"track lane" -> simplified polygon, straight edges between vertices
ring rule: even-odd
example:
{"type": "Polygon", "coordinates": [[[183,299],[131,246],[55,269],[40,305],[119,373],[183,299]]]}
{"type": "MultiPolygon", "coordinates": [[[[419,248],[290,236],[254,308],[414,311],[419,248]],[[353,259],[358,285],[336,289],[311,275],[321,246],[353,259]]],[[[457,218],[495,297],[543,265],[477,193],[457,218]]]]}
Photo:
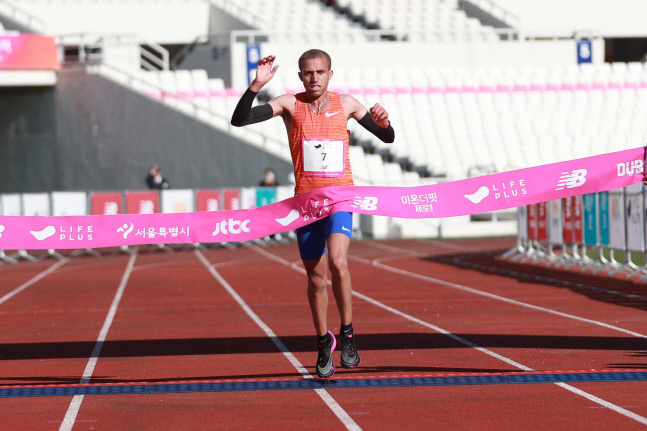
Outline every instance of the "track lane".
{"type": "MultiPolygon", "coordinates": [[[[613,413],[580,397],[565,397],[563,389],[548,384],[523,385],[361,389],[333,389],[329,391],[344,409],[365,429],[385,429],[397,425],[418,427],[499,429],[503,426],[539,428],[602,429],[621,426],[625,429],[643,429],[642,425],[613,413]],[[555,418],[562,420],[557,427],[555,418]]],[[[108,404],[111,411],[128,412],[105,423],[122,429],[155,425],[160,429],[211,429],[215,424],[202,410],[216,411],[229,421],[220,425],[242,423],[241,427],[260,424],[277,408],[275,415],[293,418],[284,425],[292,428],[312,426],[312,415],[305,411],[282,407],[280,402],[291,403],[289,392],[306,393],[302,391],[271,391],[270,395],[253,392],[218,394],[185,394],[98,396],[86,398],[75,429],[95,428],[105,413],[102,408],[108,404]],[[161,409],[173,410],[175,415],[149,418],[150,413],[161,409]],[[227,416],[225,405],[231,410],[242,409],[245,417],[227,416]],[[250,412],[244,401],[251,401],[258,409],[250,412]]],[[[553,334],[540,339],[538,334],[512,334],[504,331],[511,321],[523,321],[524,313],[511,312],[508,305],[490,310],[491,302],[466,298],[455,300],[443,297],[442,289],[434,289],[436,300],[402,297],[409,292],[408,282],[399,277],[391,278],[373,268],[367,273],[361,260],[351,261],[354,285],[365,293],[379,292],[395,309],[405,307],[421,319],[440,324],[437,319],[465,329],[456,333],[472,340],[476,335],[491,350],[509,349],[513,357],[523,350],[546,350],[554,361],[566,363],[570,355],[581,356],[597,349],[586,345],[590,339],[606,339],[602,333],[582,338],[578,328],[567,328],[561,345],[553,334]],[[496,312],[503,316],[498,320],[482,320],[496,312]],[[482,332],[473,330],[480,323],[490,323],[482,332]],[[381,286],[392,282],[390,294],[381,286]],[[574,342],[583,348],[572,349],[574,342]],[[483,303],[489,313],[482,313],[483,303]]],[[[351,371],[341,370],[338,376],[404,375],[414,373],[468,373],[473,370],[502,372],[512,367],[490,358],[395,315],[375,312],[375,305],[354,300],[359,347],[363,355],[363,366],[351,371]],[[410,354],[411,363],[401,366],[405,352],[410,354]]],[[[277,332],[313,372],[315,354],[309,341],[312,337],[312,325],[305,299],[305,277],[291,268],[276,269],[276,261],[268,267],[247,248],[233,258],[216,259],[215,265],[261,316],[269,316],[277,322],[281,332],[277,332]],[[258,271],[266,275],[259,280],[252,275],[258,271]],[[295,321],[289,312],[299,317],[295,321]]],[[[100,357],[99,366],[106,359],[119,359],[128,370],[131,362],[146,361],[145,351],[161,361],[155,371],[164,380],[170,364],[183,364],[189,355],[170,355],[154,341],[177,343],[187,339],[170,337],[136,345],[141,339],[107,341],[122,351],[130,349],[131,355],[100,357]]],[[[644,416],[644,400],[641,382],[617,382],[613,383],[578,383],[573,386],[644,416]]],[[[263,335],[222,337],[229,342],[238,339],[239,367],[211,377],[271,378],[281,374],[275,370],[265,374],[258,372],[240,373],[260,360],[266,360],[267,348],[256,348],[263,335]]],[[[196,304],[190,301],[174,306],[144,295],[122,310],[147,314],[149,319],[177,322],[169,310],[191,309],[199,315],[212,307],[209,303],[196,304]]],[[[183,274],[183,261],[155,262],[158,253],[134,272],[176,268],[183,274]]],[[[647,362],[639,349],[615,363],[633,370],[647,362]]],[[[527,296],[523,291],[528,283],[519,283],[509,290],[527,300],[544,300],[540,292],[547,286],[532,285],[536,290],[527,296]]],[[[350,251],[376,259],[394,250],[364,249],[354,242],[350,251]]],[[[292,262],[299,260],[294,248],[281,246],[265,249],[292,262]]],[[[193,338],[181,347],[196,356],[207,356],[197,348],[205,338],[193,338]]],[[[611,357],[613,351],[626,347],[626,341],[614,338],[603,354],[611,357]]],[[[131,319],[127,324],[132,335],[137,332],[142,319],[131,319]]],[[[432,253],[456,252],[455,244],[448,243],[432,253]]],[[[476,279],[489,286],[490,276],[478,273],[476,279]]],[[[113,375],[100,375],[97,381],[118,381],[113,375]]],[[[548,322],[548,331],[560,331],[559,325],[548,322]]],[[[413,251],[420,252],[430,244],[420,242],[413,251]]],[[[446,265],[448,276],[455,276],[456,268],[446,265]]],[[[504,288],[505,277],[501,277],[494,288],[504,288]]],[[[339,422],[334,419],[322,427],[329,429],[339,422]]],[[[331,300],[331,314],[336,320],[336,311],[331,300]]],[[[578,311],[588,311],[594,302],[578,311]]],[[[189,323],[183,329],[196,330],[189,323]]],[[[20,409],[13,399],[6,401],[20,409]]],[[[564,296],[554,296],[558,304],[564,296]]],[[[190,290],[185,290],[187,298],[192,296],[190,290]]],[[[466,246],[471,252],[478,247],[466,246]]],[[[70,397],[48,397],[52,400],[70,397]]]]}
{"type": "MultiPolygon", "coordinates": [[[[633,413],[629,411],[624,411],[624,415],[625,414],[630,416],[634,414],[633,413]]],[[[620,412],[623,412],[623,409],[619,408],[616,409],[620,412]]],[[[643,420],[644,422],[644,418],[637,417],[638,420],[643,420]]],[[[571,388],[569,390],[577,391],[577,389],[571,388]]],[[[599,402],[603,402],[604,401],[598,400],[599,402]]],[[[354,284],[356,280],[354,277],[354,284]]],[[[591,398],[594,398],[592,395],[591,398]]],[[[362,338],[358,339],[361,340],[361,339],[362,338]]],[[[352,270],[351,272],[353,272],[352,270]]],[[[364,274],[363,272],[362,274],[364,274]]],[[[400,293],[402,293],[401,291],[400,293]]]]}
{"type": "MultiPolygon", "coordinates": [[[[96,381],[127,382],[156,382],[213,379],[226,381],[235,378],[295,377],[299,375],[269,339],[213,277],[196,256],[191,253],[181,257],[157,255],[149,259],[145,256],[134,271],[95,371],[96,381]]],[[[314,391],[298,392],[279,397],[269,392],[164,394],[87,397],[77,419],[77,424],[92,421],[107,429],[119,429],[140,426],[157,429],[211,429],[218,424],[233,424],[237,427],[250,428],[273,416],[273,425],[287,429],[302,427],[313,405],[324,405],[314,391]]],[[[244,249],[230,251],[216,250],[204,253],[216,264],[238,259],[244,249]]],[[[323,416],[333,416],[332,420],[339,421],[329,412],[323,416]]]]}
{"type": "MultiPolygon", "coordinates": [[[[126,262],[122,255],[97,260],[90,270],[85,266],[86,260],[61,261],[53,264],[50,260],[44,267],[52,268],[56,265],[65,265],[38,280],[0,305],[0,325],[4,328],[0,338],[0,354],[2,358],[2,372],[0,376],[0,385],[25,385],[55,382],[64,383],[78,383],[92,349],[92,343],[86,341],[95,339],[118,284],[126,262]]],[[[20,429],[58,429],[72,397],[53,397],[46,399],[32,398],[4,400],[0,405],[0,415],[9,423],[20,424],[20,429]]],[[[41,265],[29,265],[31,269],[42,269],[41,265]]]]}

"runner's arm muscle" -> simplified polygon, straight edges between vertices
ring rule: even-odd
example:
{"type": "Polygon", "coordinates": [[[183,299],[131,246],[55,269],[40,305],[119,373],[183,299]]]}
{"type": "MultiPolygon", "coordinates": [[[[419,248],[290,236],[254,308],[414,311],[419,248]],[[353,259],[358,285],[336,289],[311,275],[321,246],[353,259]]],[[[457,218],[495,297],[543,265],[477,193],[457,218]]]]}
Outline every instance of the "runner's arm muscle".
{"type": "Polygon", "coordinates": [[[386,110],[377,103],[369,110],[352,96],[348,95],[342,95],[342,102],[348,116],[354,118],[363,127],[381,140],[386,143],[390,143],[394,142],[395,136],[394,131],[388,119],[388,114],[386,110]]]}

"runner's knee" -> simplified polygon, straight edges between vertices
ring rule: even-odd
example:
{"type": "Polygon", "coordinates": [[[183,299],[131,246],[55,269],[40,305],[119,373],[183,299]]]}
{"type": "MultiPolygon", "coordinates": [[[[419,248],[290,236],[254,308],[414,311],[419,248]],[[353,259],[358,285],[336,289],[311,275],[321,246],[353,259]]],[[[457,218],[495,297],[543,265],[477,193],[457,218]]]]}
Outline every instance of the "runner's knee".
{"type": "Polygon", "coordinates": [[[308,274],[308,285],[310,289],[317,291],[326,290],[327,286],[327,277],[325,273],[313,272],[308,274]]]}
{"type": "Polygon", "coordinates": [[[331,272],[336,274],[340,274],[348,271],[348,267],[347,260],[346,256],[342,255],[331,257],[329,264],[331,272]]]}

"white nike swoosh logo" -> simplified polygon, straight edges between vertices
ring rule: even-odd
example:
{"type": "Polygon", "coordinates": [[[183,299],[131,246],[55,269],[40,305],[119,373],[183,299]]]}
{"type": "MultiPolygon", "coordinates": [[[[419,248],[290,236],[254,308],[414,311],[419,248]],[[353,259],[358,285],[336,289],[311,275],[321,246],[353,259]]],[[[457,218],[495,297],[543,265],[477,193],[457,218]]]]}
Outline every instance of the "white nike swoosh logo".
{"type": "Polygon", "coordinates": [[[341,111],[336,111],[338,112],[329,113],[331,112],[326,112],[325,115],[327,117],[331,117],[339,113],[341,111]]]}
{"type": "Polygon", "coordinates": [[[347,227],[343,227],[340,229],[350,232],[352,231],[346,228],[347,227]]]}

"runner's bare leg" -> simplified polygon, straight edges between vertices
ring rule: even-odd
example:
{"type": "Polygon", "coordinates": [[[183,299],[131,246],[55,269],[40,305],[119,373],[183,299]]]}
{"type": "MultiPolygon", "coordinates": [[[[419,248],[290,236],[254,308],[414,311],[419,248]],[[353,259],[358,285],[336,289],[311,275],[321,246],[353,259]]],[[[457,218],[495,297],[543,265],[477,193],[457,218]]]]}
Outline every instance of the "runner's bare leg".
{"type": "Polygon", "coordinates": [[[351,240],[348,236],[342,233],[332,233],[328,239],[328,258],[329,266],[332,278],[332,288],[340,315],[341,325],[347,325],[352,323],[352,287],[350,274],[347,261],[347,255],[351,240]]]}
{"type": "Polygon", "coordinates": [[[307,294],[312,314],[314,325],[318,336],[324,336],[327,332],[327,311],[328,303],[327,280],[327,257],[325,253],[321,258],[310,260],[302,260],[307,274],[308,282],[307,294]]]}

